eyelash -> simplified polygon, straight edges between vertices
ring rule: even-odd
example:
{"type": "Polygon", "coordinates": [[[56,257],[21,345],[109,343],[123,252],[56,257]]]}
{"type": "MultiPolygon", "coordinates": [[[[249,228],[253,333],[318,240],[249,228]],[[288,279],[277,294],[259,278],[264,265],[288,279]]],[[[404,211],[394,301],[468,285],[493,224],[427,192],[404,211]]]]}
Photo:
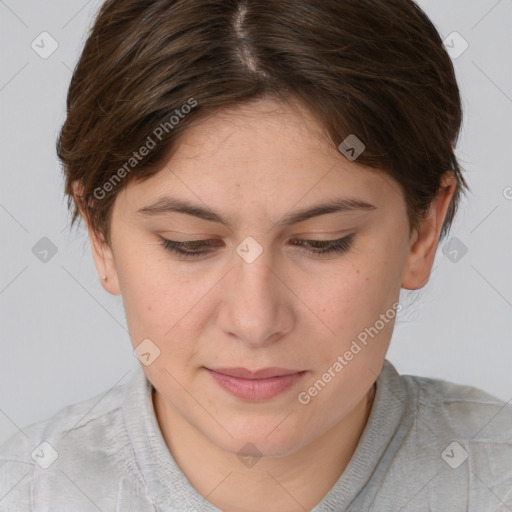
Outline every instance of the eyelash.
{"type": "MultiPolygon", "coordinates": [[[[294,242],[299,242],[293,245],[305,246],[303,244],[317,244],[316,246],[321,248],[316,250],[312,248],[305,248],[306,253],[314,255],[323,255],[331,253],[342,253],[347,252],[350,248],[355,234],[353,233],[340,239],[332,240],[294,240],[294,242]]],[[[186,258],[196,258],[208,254],[212,251],[204,250],[191,252],[185,251],[179,248],[191,244],[196,244],[201,247],[208,246],[214,247],[216,245],[214,240],[203,240],[180,242],[170,240],[160,237],[163,248],[170,252],[186,258]]]]}

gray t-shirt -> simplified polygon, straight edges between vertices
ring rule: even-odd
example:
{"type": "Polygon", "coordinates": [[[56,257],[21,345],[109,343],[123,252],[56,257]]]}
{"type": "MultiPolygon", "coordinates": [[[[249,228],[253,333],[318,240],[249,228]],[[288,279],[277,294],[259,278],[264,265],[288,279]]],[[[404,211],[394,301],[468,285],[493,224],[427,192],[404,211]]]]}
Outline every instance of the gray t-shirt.
{"type": "MultiPolygon", "coordinates": [[[[399,374],[390,361],[386,360],[377,381],[376,394],[369,419],[352,459],[338,480],[311,512],[389,512],[447,512],[512,512],[512,406],[474,387],[459,385],[441,380],[399,374]]],[[[0,447],[0,512],[172,512],[220,511],[198,493],[175,463],[159,429],[151,400],[152,386],[138,366],[125,383],[83,402],[66,407],[49,420],[30,425],[14,435],[0,447]]]]}

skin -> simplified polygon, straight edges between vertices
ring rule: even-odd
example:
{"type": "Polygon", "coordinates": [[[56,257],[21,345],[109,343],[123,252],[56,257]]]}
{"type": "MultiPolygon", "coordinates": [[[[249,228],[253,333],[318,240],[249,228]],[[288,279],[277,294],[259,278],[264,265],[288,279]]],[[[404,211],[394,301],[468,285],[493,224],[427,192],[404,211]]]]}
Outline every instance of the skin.
{"type": "Polygon", "coordinates": [[[292,512],[312,509],[336,482],[351,459],[366,424],[373,402],[375,381],[383,365],[392,334],[392,320],[307,404],[299,403],[297,394],[313,385],[350,346],[355,337],[398,302],[400,288],[419,289],[428,281],[439,239],[440,230],[455,189],[453,177],[448,173],[426,219],[410,238],[404,197],[398,183],[380,172],[373,172],[347,159],[329,143],[314,117],[297,103],[294,108],[268,99],[217,113],[186,132],[176,153],[159,173],[143,183],[131,182],[117,194],[112,217],[112,246],[107,246],[89,226],[92,253],[103,287],[111,294],[122,295],[133,348],[149,337],[161,353],[144,371],[157,390],[152,399],[160,429],[173,457],[193,486],[214,505],[227,512],[292,512]],[[299,383],[279,396],[260,402],[239,399],[224,391],[204,369],[222,366],[254,369],[275,366],[308,371],[299,383]],[[283,228],[276,224],[284,215],[337,197],[356,196],[374,204],[378,209],[321,215],[283,228]],[[136,212],[165,195],[172,195],[218,212],[231,220],[231,227],[177,212],[143,217],[136,212]],[[210,255],[188,260],[164,250],[158,236],[180,241],[214,239],[220,242],[210,255]],[[291,239],[333,240],[355,232],[352,246],[346,252],[323,255],[309,255],[304,247],[290,244],[291,239]],[[248,235],[255,238],[264,252],[249,264],[235,250],[248,235]],[[263,454],[253,466],[244,465],[236,454],[249,442],[263,454]]]}

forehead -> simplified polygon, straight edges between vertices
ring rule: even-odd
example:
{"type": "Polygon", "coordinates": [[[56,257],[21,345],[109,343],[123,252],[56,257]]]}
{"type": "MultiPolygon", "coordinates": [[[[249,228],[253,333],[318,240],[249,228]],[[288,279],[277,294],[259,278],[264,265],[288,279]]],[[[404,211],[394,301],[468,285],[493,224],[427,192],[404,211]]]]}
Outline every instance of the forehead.
{"type": "Polygon", "coordinates": [[[267,208],[273,205],[281,209],[289,209],[296,205],[300,208],[327,198],[355,196],[374,204],[381,202],[385,197],[398,191],[397,184],[381,172],[369,169],[345,158],[329,138],[315,117],[298,103],[287,104],[272,100],[263,100],[219,111],[187,129],[183,134],[172,156],[157,174],[143,182],[131,181],[124,194],[133,207],[138,208],[167,194],[210,205],[216,210],[239,201],[248,212],[250,205],[260,204],[267,208]]]}

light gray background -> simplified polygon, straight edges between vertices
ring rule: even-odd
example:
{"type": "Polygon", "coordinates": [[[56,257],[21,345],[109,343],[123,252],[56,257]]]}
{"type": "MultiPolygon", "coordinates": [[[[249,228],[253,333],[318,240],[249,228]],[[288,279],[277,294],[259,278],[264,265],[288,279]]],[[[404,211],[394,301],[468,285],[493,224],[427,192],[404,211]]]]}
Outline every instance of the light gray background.
{"type": "MultiPolygon", "coordinates": [[[[132,351],[120,296],[111,296],[101,288],[93,262],[85,229],[69,233],[69,218],[63,193],[63,180],[55,152],[55,140],[64,118],[66,93],[71,74],[100,1],[70,0],[0,0],[0,37],[2,60],[0,71],[1,137],[0,225],[2,237],[0,287],[0,443],[23,426],[51,417],[64,406],[107,391],[117,383],[125,382],[139,364],[132,351]],[[47,60],[40,57],[30,45],[45,30],[58,41],[59,47],[47,60]],[[49,237],[59,251],[44,264],[32,253],[32,248],[42,237],[49,237]]],[[[419,292],[402,291],[401,301],[407,308],[398,318],[388,357],[401,373],[435,377],[479,387],[509,402],[512,398],[512,278],[510,253],[512,249],[512,178],[510,149],[512,129],[512,42],[509,30],[512,17],[512,0],[423,0],[419,2],[445,39],[456,30],[470,45],[454,62],[463,98],[465,121],[457,152],[473,193],[463,202],[452,231],[438,251],[430,282],[419,292]],[[455,263],[443,251],[443,246],[454,236],[468,249],[455,263]]]]}

